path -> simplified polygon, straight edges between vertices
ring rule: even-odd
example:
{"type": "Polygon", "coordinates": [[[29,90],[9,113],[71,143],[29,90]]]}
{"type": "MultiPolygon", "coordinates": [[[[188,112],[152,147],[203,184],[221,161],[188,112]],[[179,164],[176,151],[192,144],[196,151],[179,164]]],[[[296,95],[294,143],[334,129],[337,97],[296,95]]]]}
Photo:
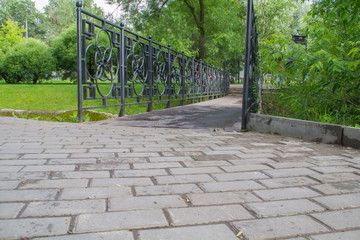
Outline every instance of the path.
{"type": "Polygon", "coordinates": [[[0,239],[16,239],[21,238],[59,240],[65,239],[178,240],[292,239],[303,239],[360,239],[360,151],[335,145],[309,143],[294,139],[251,132],[244,133],[200,128],[192,129],[133,127],[96,123],[79,124],[43,122],[5,117],[0,118],[0,239]]]}
{"type": "Polygon", "coordinates": [[[232,85],[230,94],[227,96],[209,101],[178,107],[171,108],[167,109],[140,114],[127,116],[126,117],[111,119],[98,123],[102,125],[108,124],[114,126],[148,127],[175,128],[190,129],[217,128],[231,130],[237,129],[237,130],[241,129],[240,118],[241,120],[241,106],[242,98],[239,94],[243,87],[239,85],[232,85]]]}

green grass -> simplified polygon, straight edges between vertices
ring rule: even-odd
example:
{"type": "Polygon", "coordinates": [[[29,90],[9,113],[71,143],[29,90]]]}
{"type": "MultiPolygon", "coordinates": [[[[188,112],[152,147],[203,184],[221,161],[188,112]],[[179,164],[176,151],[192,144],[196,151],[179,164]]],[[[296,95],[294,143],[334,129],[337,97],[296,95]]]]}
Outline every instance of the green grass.
{"type": "MultiPolygon", "coordinates": [[[[3,81],[0,81],[0,109],[36,110],[45,111],[52,111],[73,110],[77,110],[77,85],[73,84],[68,81],[56,80],[49,81],[44,81],[39,84],[7,84],[3,81]]],[[[131,115],[146,112],[149,104],[141,104],[137,105],[125,106],[125,115],[131,115]]],[[[93,109],[93,110],[115,114],[119,114],[120,107],[110,107],[106,108],[93,109]]],[[[97,106],[102,104],[101,100],[87,100],[83,103],[84,107],[97,106]]],[[[157,103],[153,103],[153,110],[165,109],[166,105],[166,102],[161,102],[157,103]]],[[[120,104],[120,99],[112,99],[107,102],[108,105],[115,104],[120,104]]],[[[171,101],[171,107],[182,105],[180,100],[171,101]]],[[[136,98],[127,98],[125,102],[128,103],[132,103],[136,102],[136,98]]],[[[185,100],[185,104],[190,104],[192,100],[185,100]]],[[[140,101],[147,101],[147,98],[141,98],[140,101]]],[[[104,85],[104,90],[108,89],[108,86],[104,85]]],[[[156,96],[153,101],[160,100],[156,96]]],[[[167,100],[166,96],[163,100],[167,100]]],[[[198,98],[194,101],[197,102],[198,98]]],[[[31,116],[31,117],[36,118],[35,116],[31,116]]]]}

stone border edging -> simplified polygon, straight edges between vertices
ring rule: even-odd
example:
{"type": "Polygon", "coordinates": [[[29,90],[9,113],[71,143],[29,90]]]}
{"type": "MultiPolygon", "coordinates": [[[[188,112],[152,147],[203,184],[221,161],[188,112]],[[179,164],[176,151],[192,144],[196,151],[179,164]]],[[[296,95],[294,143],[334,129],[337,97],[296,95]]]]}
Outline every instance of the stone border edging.
{"type": "Polygon", "coordinates": [[[260,114],[249,113],[248,118],[247,129],[258,132],[277,134],[282,136],[298,138],[308,141],[336,144],[357,148],[360,148],[360,128],[350,127],[339,125],[294,119],[260,114]]]}

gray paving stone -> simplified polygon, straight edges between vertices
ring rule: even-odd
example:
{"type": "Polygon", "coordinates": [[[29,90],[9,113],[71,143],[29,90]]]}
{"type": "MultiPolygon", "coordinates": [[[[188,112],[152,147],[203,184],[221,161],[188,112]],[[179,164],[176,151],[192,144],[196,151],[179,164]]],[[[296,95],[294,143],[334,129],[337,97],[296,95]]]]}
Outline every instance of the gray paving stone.
{"type": "Polygon", "coordinates": [[[129,196],[133,196],[129,187],[120,186],[118,187],[112,187],[90,188],[68,188],[64,189],[60,197],[60,199],[68,200],[77,199],[86,199],[107,198],[116,197],[129,196]]]}
{"type": "Polygon", "coordinates": [[[326,232],[330,231],[324,226],[307,216],[300,215],[298,216],[283,217],[260,219],[250,220],[234,222],[232,223],[239,231],[242,230],[244,236],[248,239],[273,239],[289,237],[306,234],[326,232]]]}
{"type": "MultiPolygon", "coordinates": [[[[190,162],[194,161],[191,157],[187,156],[182,156],[178,157],[149,157],[150,162],[180,162],[178,161],[186,162],[190,162]]],[[[163,152],[162,150],[161,152],[163,152]]]]}
{"type": "Polygon", "coordinates": [[[109,178],[110,176],[110,172],[108,171],[72,171],[70,172],[55,172],[51,174],[51,178],[54,179],[60,179],[67,178],[72,179],[91,178],[109,178]]]}
{"type": "Polygon", "coordinates": [[[290,168],[286,169],[280,169],[268,170],[264,170],[263,172],[275,178],[282,177],[291,177],[302,176],[318,174],[316,172],[306,168],[290,168]]]}
{"type": "Polygon", "coordinates": [[[112,212],[93,214],[83,214],[78,217],[76,221],[75,233],[80,233],[101,231],[119,230],[132,229],[139,229],[153,227],[164,227],[169,225],[161,209],[153,209],[151,210],[124,211],[122,212],[112,212]]]}
{"type": "Polygon", "coordinates": [[[0,191],[0,200],[1,202],[14,201],[26,201],[47,200],[54,200],[57,193],[57,189],[43,189],[41,190],[16,190],[0,191]]]}
{"type": "Polygon", "coordinates": [[[176,226],[195,224],[215,223],[217,222],[230,221],[244,219],[253,219],[252,215],[248,212],[240,205],[224,205],[222,206],[213,206],[195,207],[168,209],[170,216],[173,221],[173,225],[176,226]]]}
{"type": "Polygon", "coordinates": [[[264,189],[265,187],[259,184],[254,181],[233,181],[231,182],[221,182],[207,183],[203,183],[199,184],[208,192],[217,192],[236,191],[247,190],[260,189],[264,189]]]}
{"type": "Polygon", "coordinates": [[[81,165],[80,168],[81,171],[86,170],[121,170],[130,169],[130,168],[129,164],[94,164],[88,165],[88,164],[86,165],[81,165]]]}
{"type": "Polygon", "coordinates": [[[276,188],[287,187],[304,186],[318,184],[318,182],[307,177],[290,177],[292,178],[287,177],[285,178],[281,178],[263,179],[258,181],[260,182],[269,188],[276,188]]]}
{"type": "Polygon", "coordinates": [[[329,209],[336,210],[340,209],[360,207],[360,193],[356,193],[354,194],[347,194],[330,196],[326,196],[322,197],[314,198],[314,200],[328,207],[329,209]]]}
{"type": "Polygon", "coordinates": [[[74,171],[76,166],[77,165],[43,165],[39,166],[25,166],[25,168],[21,171],[24,172],[28,172],[45,171],[74,171]]]}
{"type": "Polygon", "coordinates": [[[325,156],[313,156],[310,158],[322,161],[331,160],[345,160],[349,159],[348,157],[336,155],[329,155],[325,156]]]}
{"type": "Polygon", "coordinates": [[[175,185],[161,185],[153,186],[135,187],[136,194],[139,196],[152,195],[160,195],[175,194],[196,193],[202,193],[202,190],[194,184],[177,184],[175,185]]]}
{"type": "Polygon", "coordinates": [[[151,182],[150,178],[109,178],[107,179],[94,179],[91,184],[92,187],[102,187],[104,186],[109,187],[113,187],[121,185],[128,186],[140,186],[153,185],[152,180],[151,182]]]}
{"type": "Polygon", "coordinates": [[[227,172],[242,172],[255,171],[271,169],[271,168],[265,165],[259,164],[250,164],[246,165],[242,165],[230,166],[225,166],[221,168],[227,172]]]}
{"type": "Polygon", "coordinates": [[[319,172],[324,173],[339,173],[352,172],[356,172],[357,170],[353,168],[346,166],[328,166],[324,167],[313,167],[309,168],[319,172]]]}
{"type": "Polygon", "coordinates": [[[322,211],[326,209],[308,200],[304,199],[296,200],[274,201],[268,202],[248,203],[244,204],[255,213],[259,217],[267,217],[286,216],[298,214],[308,213],[322,211]]]}
{"type": "Polygon", "coordinates": [[[167,168],[182,167],[182,165],[177,162],[163,162],[161,163],[134,163],[133,165],[135,169],[154,169],[167,168]]]}
{"type": "Polygon", "coordinates": [[[2,239],[16,239],[24,237],[43,236],[49,236],[61,234],[66,234],[69,226],[70,221],[70,217],[60,217],[56,218],[38,218],[18,219],[4,220],[0,220],[0,235],[2,239]]]}
{"type": "Polygon", "coordinates": [[[6,172],[4,173],[11,172],[18,172],[21,168],[22,170],[23,166],[1,166],[0,168],[0,172],[6,172]]]}
{"type": "Polygon", "coordinates": [[[46,163],[46,160],[0,160],[0,164],[1,166],[8,165],[18,166],[18,165],[22,166],[29,165],[41,165],[46,163]]]}
{"type": "Polygon", "coordinates": [[[328,212],[312,214],[311,215],[334,229],[339,230],[344,230],[350,228],[360,227],[360,209],[358,208],[356,209],[352,209],[340,211],[328,212]]]}
{"type": "Polygon", "coordinates": [[[230,229],[226,225],[222,224],[223,225],[216,225],[196,226],[182,227],[162,229],[142,230],[139,231],[139,239],[142,240],[223,240],[236,240],[238,239],[230,229]]]}
{"type": "Polygon", "coordinates": [[[235,155],[243,159],[261,158],[272,158],[277,157],[277,156],[271,153],[251,153],[247,154],[237,154],[235,155]]]}
{"type": "Polygon", "coordinates": [[[346,181],[353,181],[355,180],[360,181],[360,175],[358,175],[351,173],[331,173],[327,174],[322,174],[312,175],[310,176],[322,182],[323,183],[339,182],[346,181]]]}
{"type": "Polygon", "coordinates": [[[213,174],[213,176],[219,181],[230,181],[245,180],[264,179],[270,178],[269,177],[260,172],[253,171],[255,172],[241,172],[231,173],[213,174]]]}
{"type": "Polygon", "coordinates": [[[36,238],[32,239],[35,240],[77,240],[81,239],[88,240],[133,240],[133,236],[132,232],[123,230],[121,231],[101,232],[97,233],[77,234],[68,235],[52,237],[36,238]]]}
{"type": "Polygon", "coordinates": [[[276,169],[289,168],[304,168],[309,167],[313,167],[317,166],[309,162],[303,161],[288,161],[290,162],[285,162],[269,163],[269,165],[270,165],[276,169]]]}
{"type": "Polygon", "coordinates": [[[96,164],[96,158],[77,158],[79,159],[74,158],[71,158],[67,159],[50,159],[48,163],[49,165],[70,164],[96,164]]]}
{"type": "Polygon", "coordinates": [[[18,214],[25,204],[23,203],[0,203],[0,218],[15,218],[18,214]]]}
{"type": "Polygon", "coordinates": [[[32,202],[27,206],[25,210],[21,215],[21,217],[32,217],[53,216],[72,215],[76,215],[86,213],[94,213],[105,212],[106,206],[106,201],[102,199],[96,199],[92,200],[87,200],[65,201],[58,201],[36,202],[32,202]]]}
{"type": "Polygon", "coordinates": [[[274,163],[275,161],[268,158],[257,158],[253,159],[249,159],[235,160],[230,160],[228,161],[235,165],[239,165],[243,166],[246,165],[250,165],[266,163],[274,163]]]}
{"type": "Polygon", "coordinates": [[[221,160],[217,161],[200,161],[184,162],[184,164],[188,167],[205,167],[222,166],[231,166],[231,164],[229,162],[221,160]]]}
{"type": "Polygon", "coordinates": [[[154,169],[150,170],[134,170],[116,171],[114,173],[114,177],[148,177],[155,176],[168,175],[168,173],[163,169],[154,169]]]}
{"type": "Polygon", "coordinates": [[[181,207],[186,207],[187,205],[184,199],[177,195],[165,195],[161,196],[156,196],[134,197],[130,197],[132,196],[117,198],[109,198],[109,211],[133,210],[144,209],[168,208],[181,207]]]}
{"type": "Polygon", "coordinates": [[[195,167],[191,168],[171,168],[170,171],[174,174],[195,174],[212,173],[222,173],[224,172],[220,169],[216,167],[195,167]]]}
{"type": "Polygon", "coordinates": [[[360,236],[360,230],[356,230],[352,231],[349,231],[333,233],[323,234],[310,236],[310,239],[313,240],[358,240],[360,236]]]}
{"type": "Polygon", "coordinates": [[[86,187],[88,183],[88,179],[60,179],[58,180],[34,180],[37,182],[33,183],[26,183],[20,188],[18,189],[28,189],[47,188],[71,188],[86,187]]]}
{"type": "Polygon", "coordinates": [[[25,154],[20,158],[23,159],[44,159],[61,158],[68,158],[70,154],[66,154],[60,153],[58,154],[25,154]]]}
{"type": "Polygon", "coordinates": [[[295,187],[291,188],[283,188],[267,190],[257,190],[253,192],[255,193],[263,199],[266,200],[278,200],[289,199],[304,198],[315,197],[320,196],[320,194],[305,187],[295,187]]]}
{"type": "Polygon", "coordinates": [[[189,194],[188,195],[189,198],[192,204],[196,206],[197,205],[216,205],[236,203],[252,202],[256,202],[260,201],[258,198],[254,196],[251,192],[245,191],[241,191],[237,192],[227,192],[211,193],[189,194]]]}
{"type": "MultiPolygon", "coordinates": [[[[115,154],[116,153],[75,153],[71,154],[71,157],[74,158],[95,158],[93,157],[99,158],[103,158],[107,157],[108,158],[112,158],[116,157],[115,154]]],[[[56,158],[55,156],[54,158],[56,158]]]]}
{"type": "Polygon", "coordinates": [[[360,192],[360,181],[350,181],[346,182],[337,182],[324,184],[318,185],[314,185],[311,187],[325,194],[336,194],[349,193],[360,192]]]}
{"type": "Polygon", "coordinates": [[[195,175],[186,175],[166,176],[159,176],[155,177],[155,178],[159,185],[160,184],[175,184],[190,183],[209,182],[215,182],[215,180],[208,175],[204,174],[197,174],[195,175]]]}
{"type": "Polygon", "coordinates": [[[21,181],[1,181],[0,184],[0,190],[3,190],[14,189],[18,186],[21,181]]]}

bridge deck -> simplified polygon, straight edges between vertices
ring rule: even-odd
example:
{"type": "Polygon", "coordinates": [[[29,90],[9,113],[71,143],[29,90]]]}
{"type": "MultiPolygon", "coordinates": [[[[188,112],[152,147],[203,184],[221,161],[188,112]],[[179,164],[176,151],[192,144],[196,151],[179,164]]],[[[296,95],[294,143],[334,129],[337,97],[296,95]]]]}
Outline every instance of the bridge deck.
{"type": "Polygon", "coordinates": [[[135,115],[127,116],[120,118],[110,119],[106,121],[99,122],[100,125],[122,126],[141,127],[179,128],[192,129],[206,128],[235,129],[240,129],[241,125],[241,115],[242,89],[240,85],[231,85],[231,93],[227,96],[220,98],[199,103],[156,111],[135,115]]]}
{"type": "Polygon", "coordinates": [[[110,123],[82,124],[43,122],[5,117],[0,118],[0,239],[10,239],[27,238],[56,240],[67,239],[176,240],[237,240],[236,234],[245,239],[360,239],[360,151],[335,145],[318,144],[272,135],[249,132],[214,131],[204,128],[187,129],[171,128],[133,127],[121,126],[117,120],[110,123]]]}

